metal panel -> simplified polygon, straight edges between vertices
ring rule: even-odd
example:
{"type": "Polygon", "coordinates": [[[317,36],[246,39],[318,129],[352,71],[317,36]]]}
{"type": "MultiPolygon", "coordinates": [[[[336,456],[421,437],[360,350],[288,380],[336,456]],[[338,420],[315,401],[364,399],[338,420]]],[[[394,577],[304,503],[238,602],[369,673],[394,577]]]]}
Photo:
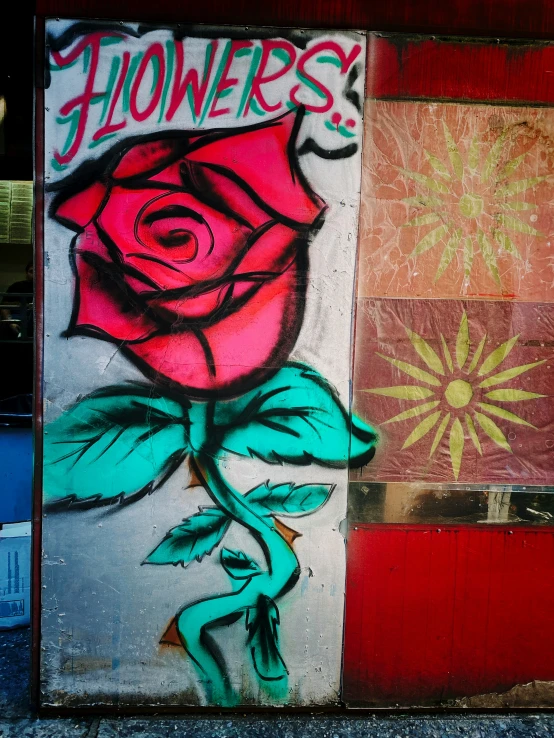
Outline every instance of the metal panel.
{"type": "Polygon", "coordinates": [[[460,699],[484,695],[468,703],[484,707],[552,705],[554,675],[552,621],[554,601],[554,539],[550,530],[476,526],[389,526],[360,524],[351,527],[348,544],[349,554],[344,675],[344,695],[349,705],[409,706],[418,705],[464,706],[460,699]]]}
{"type": "MultiPolygon", "coordinates": [[[[360,179],[365,36],[359,33],[237,28],[145,28],[137,24],[49,20],[46,29],[50,54],[45,93],[45,421],[42,595],[42,707],[339,704],[345,565],[344,538],[338,527],[346,512],[352,305],[360,179]]],[[[360,422],[357,452],[360,461],[372,456],[374,435],[360,422]]]]}

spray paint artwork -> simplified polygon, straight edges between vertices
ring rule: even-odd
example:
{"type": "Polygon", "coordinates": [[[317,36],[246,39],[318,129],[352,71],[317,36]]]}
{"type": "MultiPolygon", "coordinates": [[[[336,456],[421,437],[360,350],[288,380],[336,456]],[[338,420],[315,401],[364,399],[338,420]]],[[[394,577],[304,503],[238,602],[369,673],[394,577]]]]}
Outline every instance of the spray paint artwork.
{"type": "MultiPolygon", "coordinates": [[[[44,492],[49,516],[100,509],[123,510],[162,490],[188,463],[192,477],[212,502],[163,532],[141,563],[168,567],[216,559],[227,580],[219,590],[183,601],[161,639],[181,646],[193,664],[206,704],[233,705],[246,699],[229,675],[223,631],[241,621],[243,659],[249,660],[264,699],[285,702],[289,699],[288,658],[280,644],[280,629],[291,627],[278,608],[299,581],[302,566],[293,544],[299,534],[280,519],[314,514],[324,507],[336,489],[329,471],[366,464],[373,456],[376,437],[371,427],[354,417],[327,376],[295,353],[310,303],[310,250],[336,206],[309,178],[300,159],[349,165],[358,163],[359,144],[353,131],[359,123],[355,62],[363,59],[363,45],[352,39],[313,39],[307,47],[282,39],[242,40],[192,39],[95,29],[81,36],[69,28],[53,45],[52,79],[55,84],[66,68],[82,65],[79,91],[61,105],[51,136],[50,218],[65,236],[73,275],[72,314],[67,316],[64,338],[83,337],[113,344],[124,375],[114,385],[95,378],[96,389],[76,397],[45,428],[44,492]],[[266,481],[249,486],[231,482],[224,469],[237,456],[265,466],[266,481]],[[224,542],[232,522],[258,546],[259,556],[224,542]],[[339,104],[311,69],[310,59],[317,69],[332,69],[342,94],[339,104]],[[188,49],[204,69],[186,69],[188,49]],[[108,73],[105,92],[97,92],[102,69],[108,73]],[[289,478],[272,479],[273,468],[285,468],[289,478]],[[248,62],[244,77],[231,65],[248,62]],[[281,86],[290,71],[296,84],[281,86]],[[182,128],[178,106],[185,100],[182,128]]],[[[356,234],[349,234],[352,277],[356,234]]],[[[325,340],[316,350],[321,354],[334,350],[325,340]]],[[[348,174],[354,201],[356,177],[348,174]]],[[[340,299],[349,311],[352,294],[340,299]]]]}

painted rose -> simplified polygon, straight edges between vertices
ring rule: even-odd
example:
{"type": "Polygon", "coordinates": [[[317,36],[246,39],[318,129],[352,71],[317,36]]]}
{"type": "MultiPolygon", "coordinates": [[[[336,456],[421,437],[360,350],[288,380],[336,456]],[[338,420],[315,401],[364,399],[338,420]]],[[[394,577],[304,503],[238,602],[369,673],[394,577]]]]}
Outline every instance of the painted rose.
{"type": "Polygon", "coordinates": [[[58,221],[77,232],[72,249],[77,279],[74,312],[68,334],[91,335],[117,344],[147,374],[157,382],[176,385],[193,397],[208,397],[212,393],[235,395],[261,382],[283,364],[293,347],[302,322],[308,268],[307,247],[310,234],[320,222],[326,205],[310,189],[297,166],[295,141],[302,117],[301,110],[255,127],[191,133],[173,132],[155,137],[143,137],[115,150],[73,175],[53,202],[52,214],[58,221]]]}

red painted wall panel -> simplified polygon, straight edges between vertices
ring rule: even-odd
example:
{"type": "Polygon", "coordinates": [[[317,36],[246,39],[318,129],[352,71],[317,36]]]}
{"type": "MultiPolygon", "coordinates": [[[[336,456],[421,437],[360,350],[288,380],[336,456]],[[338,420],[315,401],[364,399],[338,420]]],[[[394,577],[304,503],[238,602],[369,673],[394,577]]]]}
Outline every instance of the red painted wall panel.
{"type": "Polygon", "coordinates": [[[367,75],[367,96],[376,98],[411,99],[419,98],[550,103],[554,101],[554,45],[536,44],[493,44],[476,41],[426,40],[403,36],[374,36],[369,39],[367,75]]]}
{"type": "Polygon", "coordinates": [[[274,0],[268,3],[257,0],[237,0],[231,3],[220,0],[205,0],[201,3],[191,0],[184,0],[177,4],[172,0],[159,0],[154,3],[144,0],[81,0],[36,0],[36,11],[38,15],[99,18],[166,20],[174,22],[321,27],[365,29],[379,31],[414,32],[458,35],[545,39],[554,37],[554,5],[548,0],[451,0],[397,0],[393,2],[371,2],[367,0],[274,0]]]}
{"type": "Polygon", "coordinates": [[[519,683],[554,679],[554,539],[551,530],[480,526],[431,528],[426,526],[359,525],[349,530],[343,699],[349,704],[409,706],[431,704],[458,697],[505,691],[519,683]]]}

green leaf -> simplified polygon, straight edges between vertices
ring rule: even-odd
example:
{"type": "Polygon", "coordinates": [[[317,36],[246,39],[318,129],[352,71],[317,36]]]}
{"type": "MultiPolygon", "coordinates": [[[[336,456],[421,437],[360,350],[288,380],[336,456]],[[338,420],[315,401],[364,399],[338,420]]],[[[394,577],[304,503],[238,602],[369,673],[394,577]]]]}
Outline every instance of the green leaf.
{"type": "Polygon", "coordinates": [[[438,355],[434,350],[423,338],[413,331],[406,327],[405,328],[406,332],[414,348],[418,354],[431,370],[441,375],[445,374],[443,365],[438,355]]]}
{"type": "Polygon", "coordinates": [[[446,179],[451,179],[451,176],[447,168],[438,158],[428,151],[424,149],[424,152],[432,167],[438,174],[446,179]]]}
{"type": "Polygon", "coordinates": [[[537,208],[537,204],[530,203],[523,201],[514,201],[508,202],[500,203],[500,208],[513,211],[523,211],[532,210],[537,208]]]}
{"type": "Polygon", "coordinates": [[[447,413],[441,422],[436,432],[431,448],[429,455],[429,459],[432,457],[441,441],[449,422],[451,415],[450,413],[447,413]]]}
{"type": "Polygon", "coordinates": [[[508,162],[502,171],[501,177],[506,178],[510,176],[521,164],[525,158],[526,152],[516,157],[508,162]]]}
{"type": "Polygon", "coordinates": [[[188,412],[184,405],[172,399],[155,394],[151,385],[131,384],[104,388],[92,393],[66,411],[57,419],[46,426],[44,437],[44,494],[46,503],[57,502],[82,507],[134,500],[156,489],[184,459],[188,448],[188,412]]]}
{"type": "Polygon", "coordinates": [[[490,414],[513,423],[522,425],[536,429],[537,428],[517,415],[503,408],[488,403],[478,402],[478,406],[490,414]]]}
{"type": "Polygon", "coordinates": [[[522,234],[537,236],[543,236],[544,234],[526,223],[511,215],[507,214],[496,214],[496,220],[506,228],[522,234]]]}
{"type": "Polygon", "coordinates": [[[515,171],[520,165],[523,161],[527,155],[527,153],[521,154],[508,162],[502,171],[501,177],[508,177],[515,172],[515,171]]]}
{"type": "Polygon", "coordinates": [[[513,402],[546,397],[546,395],[517,389],[498,389],[485,393],[485,396],[490,399],[496,401],[509,402],[513,402]]]}
{"type": "Polygon", "coordinates": [[[472,419],[468,413],[465,413],[465,420],[469,435],[478,453],[482,456],[482,450],[480,442],[472,419]]]}
{"type": "Polygon", "coordinates": [[[539,176],[520,180],[510,183],[497,189],[495,195],[497,198],[516,195],[521,193],[533,187],[547,179],[547,176],[539,176]]]}
{"type": "Polygon", "coordinates": [[[494,280],[499,287],[501,286],[501,282],[499,274],[495,255],[492,247],[486,235],[481,229],[478,229],[477,238],[483,258],[494,280]]]}
{"type": "Polygon", "coordinates": [[[462,229],[458,228],[450,238],[444,248],[434,281],[436,282],[440,278],[451,262],[457,250],[462,234],[462,229]]]}
{"type": "Polygon", "coordinates": [[[467,236],[464,240],[464,251],[463,256],[464,272],[464,276],[467,281],[469,281],[471,273],[472,265],[474,257],[474,252],[471,237],[467,236]]]}
{"type": "Polygon", "coordinates": [[[358,419],[351,421],[335,390],[323,377],[306,365],[291,363],[284,367],[263,385],[234,399],[215,402],[213,421],[213,431],[222,450],[276,464],[287,463],[302,465],[315,464],[343,469],[348,465],[351,436],[353,450],[349,456],[353,465],[363,465],[373,456],[376,437],[374,430],[358,419]]]}
{"type": "Polygon", "coordinates": [[[227,531],[231,521],[219,508],[206,507],[198,509],[201,511],[186,519],[178,526],[170,530],[158,546],[148,555],[143,563],[161,565],[169,564],[186,566],[195,560],[200,562],[204,556],[211,554],[214,549],[221,541],[227,531]]]}
{"type": "Polygon", "coordinates": [[[417,216],[411,220],[403,224],[403,227],[418,227],[431,224],[436,222],[442,218],[436,213],[428,213],[417,216]]]}
{"type": "Polygon", "coordinates": [[[400,167],[397,169],[407,177],[423,185],[432,191],[444,194],[449,194],[448,187],[441,182],[418,172],[411,171],[400,167]]]}
{"type": "Polygon", "coordinates": [[[477,135],[475,135],[472,140],[468,152],[468,163],[469,169],[474,172],[477,168],[479,163],[479,139],[477,135]]]}
{"type": "Polygon", "coordinates": [[[376,352],[376,355],[390,363],[404,373],[413,378],[431,385],[439,387],[441,386],[440,380],[424,370],[420,369],[420,368],[408,363],[376,352]]]}
{"type": "Polygon", "coordinates": [[[462,179],[463,175],[463,163],[458,148],[446,123],[443,120],[443,129],[448,152],[449,157],[454,171],[458,179],[462,179]]]}
{"type": "Polygon", "coordinates": [[[487,435],[492,440],[499,446],[512,454],[511,448],[504,434],[494,421],[486,416],[478,412],[475,412],[475,417],[482,429],[487,435]]]}
{"type": "Polygon", "coordinates": [[[483,362],[478,372],[478,376],[482,376],[488,374],[500,364],[509,354],[517,342],[519,335],[518,334],[502,344],[497,348],[491,352],[483,362]]]}
{"type": "Polygon", "coordinates": [[[448,346],[444,337],[441,332],[440,336],[446,363],[451,374],[454,370],[452,359],[448,346]]]}
{"type": "Polygon", "coordinates": [[[382,396],[391,397],[396,399],[413,400],[413,401],[427,398],[435,394],[434,392],[428,388],[410,385],[399,385],[401,386],[367,389],[362,391],[382,396]]]}
{"type": "Polygon", "coordinates": [[[230,577],[237,580],[248,579],[263,573],[259,564],[243,551],[224,548],[221,552],[220,560],[223,567],[230,577]]]}
{"type": "Polygon", "coordinates": [[[453,423],[450,433],[449,440],[449,445],[452,467],[455,479],[457,482],[459,475],[463,456],[464,444],[464,432],[459,418],[456,418],[453,423]]]}
{"type": "Polygon", "coordinates": [[[266,516],[274,514],[282,516],[300,516],[310,514],[323,507],[333,492],[335,485],[325,484],[312,484],[296,485],[289,483],[270,485],[268,481],[247,492],[246,497],[251,506],[257,514],[266,516]]]}
{"type": "Polygon", "coordinates": [[[404,411],[393,417],[383,422],[383,425],[394,422],[398,422],[417,417],[437,407],[441,402],[437,400],[422,404],[404,411]]]}
{"type": "Polygon", "coordinates": [[[254,668],[260,678],[267,681],[273,681],[286,678],[288,672],[284,661],[279,650],[279,640],[278,627],[280,623],[279,611],[274,601],[268,596],[261,594],[258,599],[256,606],[248,609],[246,616],[246,628],[248,632],[247,644],[249,648],[254,668]]]}
{"type": "Polygon", "coordinates": [[[403,450],[411,446],[425,436],[437,423],[441,415],[441,411],[439,410],[420,421],[406,439],[401,450],[403,450]]]}
{"type": "Polygon", "coordinates": [[[354,415],[352,415],[351,420],[350,450],[349,453],[349,464],[350,468],[362,466],[368,462],[373,457],[374,451],[378,438],[373,428],[354,415]]]}
{"type": "Polygon", "coordinates": [[[475,352],[466,373],[471,374],[474,370],[479,362],[487,337],[487,333],[482,338],[475,352]]]}
{"type": "Polygon", "coordinates": [[[423,253],[432,248],[448,233],[449,227],[448,225],[441,225],[428,233],[420,240],[413,251],[408,258],[413,258],[423,253]]]}
{"type": "Polygon", "coordinates": [[[508,235],[497,229],[493,230],[493,236],[494,238],[503,250],[509,253],[517,259],[521,260],[522,258],[517,248],[513,242],[508,235]]]}
{"type": "Polygon", "coordinates": [[[492,146],[486,158],[481,175],[481,180],[483,183],[488,181],[488,180],[498,165],[506,136],[506,132],[504,130],[496,140],[492,146]]]}
{"type": "Polygon", "coordinates": [[[535,367],[545,363],[546,359],[531,363],[510,368],[488,378],[482,381],[479,385],[480,388],[487,388],[504,382],[514,378],[519,375],[526,372],[535,367]]]}
{"type": "Polygon", "coordinates": [[[470,348],[470,342],[468,322],[467,315],[464,310],[461,320],[456,340],[456,360],[459,368],[463,369],[468,357],[470,348]]]}

